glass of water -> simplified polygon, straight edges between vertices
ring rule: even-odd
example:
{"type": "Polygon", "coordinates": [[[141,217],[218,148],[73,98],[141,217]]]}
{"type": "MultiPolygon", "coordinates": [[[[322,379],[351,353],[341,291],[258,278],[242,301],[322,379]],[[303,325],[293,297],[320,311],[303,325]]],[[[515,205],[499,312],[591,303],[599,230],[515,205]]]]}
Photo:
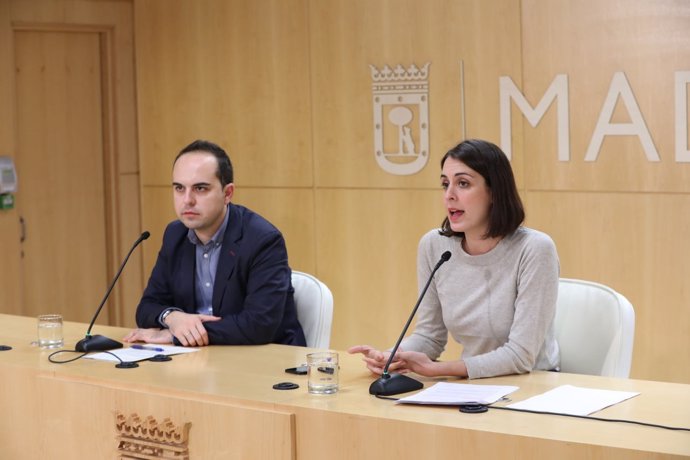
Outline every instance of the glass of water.
{"type": "Polygon", "coordinates": [[[57,314],[47,314],[38,316],[38,343],[39,347],[47,349],[60,348],[64,345],[63,335],[63,320],[61,315],[57,314]]]}
{"type": "Polygon", "coordinates": [[[319,352],[307,354],[308,378],[308,392],[314,394],[330,394],[338,392],[339,373],[338,354],[335,352],[319,352]]]}

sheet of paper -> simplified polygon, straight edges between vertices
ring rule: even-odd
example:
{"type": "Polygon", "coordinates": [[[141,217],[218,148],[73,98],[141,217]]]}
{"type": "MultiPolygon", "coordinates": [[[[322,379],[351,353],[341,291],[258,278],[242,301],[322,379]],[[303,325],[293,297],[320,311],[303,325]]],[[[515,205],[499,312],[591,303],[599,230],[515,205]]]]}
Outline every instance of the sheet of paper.
{"type": "Polygon", "coordinates": [[[595,389],[577,387],[570,385],[563,385],[544,393],[507,406],[513,408],[534,411],[540,411],[585,416],[638,395],[640,392],[631,392],[595,389]]]}
{"type": "Polygon", "coordinates": [[[479,385],[473,384],[439,382],[432,386],[413,395],[398,400],[397,403],[423,404],[442,405],[457,405],[470,403],[487,404],[491,404],[497,401],[503,397],[519,389],[515,386],[479,385]]]}
{"type": "Polygon", "coordinates": [[[130,347],[112,350],[107,353],[103,352],[99,353],[86,355],[85,358],[92,359],[116,362],[124,361],[125,362],[135,362],[149,359],[158,354],[167,355],[171,355],[195,352],[200,349],[196,348],[166,345],[152,345],[145,345],[146,349],[139,349],[130,347]]]}

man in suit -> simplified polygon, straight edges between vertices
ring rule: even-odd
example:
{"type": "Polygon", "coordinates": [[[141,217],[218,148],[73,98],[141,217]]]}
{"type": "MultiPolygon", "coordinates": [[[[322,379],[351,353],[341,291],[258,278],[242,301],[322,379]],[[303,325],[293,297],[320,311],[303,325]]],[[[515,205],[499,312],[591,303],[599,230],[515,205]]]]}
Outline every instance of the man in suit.
{"type": "Polygon", "coordinates": [[[180,151],[173,165],[173,193],[175,210],[179,220],[173,222],[166,228],[161,249],[136,313],[138,327],[123,338],[124,342],[174,343],[186,346],[201,346],[217,344],[255,344],[276,343],[305,346],[306,342],[295,309],[287,251],[282,234],[264,218],[244,207],[230,203],[234,190],[232,165],[225,151],[217,145],[207,141],[196,141],[180,151]]]}

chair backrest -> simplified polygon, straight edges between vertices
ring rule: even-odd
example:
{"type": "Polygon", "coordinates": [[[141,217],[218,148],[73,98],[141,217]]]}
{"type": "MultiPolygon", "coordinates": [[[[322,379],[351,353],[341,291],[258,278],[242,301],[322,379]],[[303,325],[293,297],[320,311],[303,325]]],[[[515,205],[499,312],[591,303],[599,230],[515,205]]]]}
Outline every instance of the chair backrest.
{"type": "Polygon", "coordinates": [[[314,276],[298,271],[292,271],[292,284],[294,288],[294,298],[298,319],[303,329],[308,347],[319,348],[328,348],[330,343],[331,328],[333,313],[333,296],[328,287],[314,276]]]}
{"type": "Polygon", "coordinates": [[[560,349],[561,361],[560,371],[574,373],[628,378],[630,373],[635,325],[635,315],[632,305],[626,298],[609,287],[589,281],[561,278],[559,282],[559,288],[555,321],[555,335],[560,349]]]}

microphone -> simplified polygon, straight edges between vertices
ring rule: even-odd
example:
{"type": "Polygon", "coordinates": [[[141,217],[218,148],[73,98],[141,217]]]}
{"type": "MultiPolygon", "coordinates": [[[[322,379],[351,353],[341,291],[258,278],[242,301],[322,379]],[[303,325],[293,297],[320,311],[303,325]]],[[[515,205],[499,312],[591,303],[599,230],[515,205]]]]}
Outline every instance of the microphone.
{"type": "Polygon", "coordinates": [[[440,259],[432,271],[425,286],[422,291],[413,310],[396,343],[392,350],[381,377],[372,383],[369,389],[369,393],[373,395],[383,395],[388,396],[417,390],[423,388],[423,384],[415,379],[406,376],[402,374],[389,374],[388,370],[392,362],[401,342],[411,323],[436,271],[440,268],[442,264],[449,260],[452,255],[450,251],[446,251],[442,255],[440,259]]]}
{"type": "Polygon", "coordinates": [[[110,294],[122,271],[130,256],[136,247],[143,241],[149,238],[150,234],[148,231],[144,231],[136,241],[129,251],[110,285],[89,326],[84,339],[80,340],[75,346],[75,350],[81,352],[104,351],[123,347],[122,343],[113,340],[101,335],[91,335],[90,333],[98,316],[110,294]]]}

